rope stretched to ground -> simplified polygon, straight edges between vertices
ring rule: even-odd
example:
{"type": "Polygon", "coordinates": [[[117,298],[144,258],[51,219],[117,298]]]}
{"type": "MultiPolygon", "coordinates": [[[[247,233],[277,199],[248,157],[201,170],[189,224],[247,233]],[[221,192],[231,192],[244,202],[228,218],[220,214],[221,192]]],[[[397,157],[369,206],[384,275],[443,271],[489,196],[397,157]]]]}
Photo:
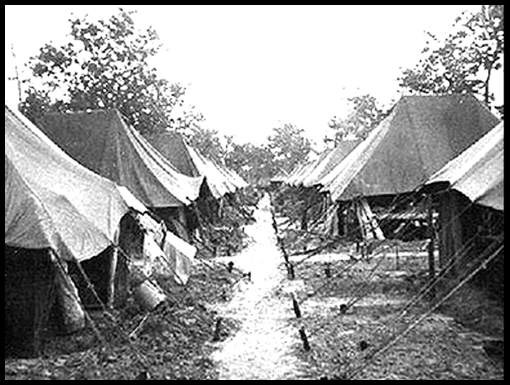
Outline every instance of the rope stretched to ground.
{"type": "Polygon", "coordinates": [[[393,323],[399,320],[406,315],[408,310],[429,293],[430,293],[437,283],[443,279],[455,266],[457,257],[461,257],[463,254],[468,252],[475,243],[476,237],[479,233],[478,231],[455,255],[443,269],[435,276],[433,280],[428,281],[428,283],[422,287],[418,293],[404,306],[397,315],[387,322],[388,324],[393,323]]]}
{"type": "MultiPolygon", "coordinates": [[[[100,305],[103,311],[104,317],[115,324],[115,325],[128,342],[129,346],[143,367],[148,368],[148,363],[144,355],[140,352],[138,348],[131,343],[131,340],[118,321],[113,317],[104,303],[100,298],[92,283],[80,263],[75,258],[74,261],[77,265],[80,272],[87,284],[88,289],[92,291],[93,295],[100,305]]],[[[95,336],[103,347],[105,346],[109,349],[113,348],[107,340],[101,333],[95,322],[92,318],[83,304],[77,292],[72,291],[72,295],[79,305],[92,329],[95,336]]],[[[63,265],[63,262],[57,254],[52,250],[60,270],[66,271],[63,265]]]]}
{"type": "MultiPolygon", "coordinates": [[[[403,337],[421,322],[442,305],[447,300],[457,292],[461,287],[475,276],[479,271],[483,269],[503,251],[505,245],[501,245],[488,257],[475,269],[463,279],[447,294],[426,312],[402,330],[392,336],[377,349],[371,352],[365,356],[366,362],[348,374],[348,378],[350,379],[367,367],[372,359],[376,356],[390,349],[394,345],[403,337]]],[[[503,235],[501,239],[502,242],[503,235]]]]}

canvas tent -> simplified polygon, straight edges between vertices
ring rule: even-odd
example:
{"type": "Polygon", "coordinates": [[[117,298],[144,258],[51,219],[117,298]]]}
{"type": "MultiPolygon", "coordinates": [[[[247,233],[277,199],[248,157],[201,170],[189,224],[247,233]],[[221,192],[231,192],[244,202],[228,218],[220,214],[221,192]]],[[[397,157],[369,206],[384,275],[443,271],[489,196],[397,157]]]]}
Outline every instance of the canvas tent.
{"type": "MultiPolygon", "coordinates": [[[[437,202],[437,208],[439,215],[438,225],[440,262],[442,267],[446,266],[450,261],[463,261],[463,266],[471,257],[483,254],[484,250],[492,248],[495,242],[503,234],[504,188],[504,123],[502,122],[471,146],[430,177],[421,190],[426,193],[432,193],[437,202]]],[[[500,284],[496,291],[500,292],[503,285],[503,255],[492,266],[492,271],[484,269],[484,275],[489,276],[487,285],[500,284]]],[[[457,268],[452,270],[454,274],[458,268],[458,263],[457,268]]]]}
{"type": "Polygon", "coordinates": [[[184,141],[182,135],[174,131],[161,131],[163,132],[146,133],[145,137],[153,147],[157,149],[168,161],[184,175],[196,177],[202,175],[195,164],[188,150],[188,147],[184,141]]]}
{"type": "Polygon", "coordinates": [[[78,281],[69,278],[73,273],[71,268],[79,263],[89,274],[86,263],[100,266],[92,272],[99,276],[88,276],[96,290],[103,287],[111,298],[121,265],[113,246],[128,241],[140,249],[140,256],[126,248],[130,265],[147,272],[147,276],[155,273],[176,276],[181,283],[186,283],[195,248],[169,233],[148,215],[147,208],[127,190],[85,168],[67,155],[34,125],[18,112],[5,106],[5,312],[6,352],[27,356],[36,355],[39,349],[40,332],[48,319],[51,309],[55,309],[61,327],[67,333],[84,327],[83,296],[78,281]],[[132,233],[123,233],[122,224],[133,216],[139,222],[137,228],[144,234],[138,245],[132,233]]]}
{"type": "Polygon", "coordinates": [[[68,331],[83,327],[83,312],[77,296],[76,288],[66,273],[63,261],[86,261],[101,253],[113,243],[120,220],[128,212],[129,208],[113,183],[84,168],[68,156],[53,143],[36,127],[19,113],[5,106],[5,312],[5,348],[12,353],[28,356],[38,354],[41,330],[48,318],[51,307],[56,301],[64,327],[68,331]]]}
{"type": "Polygon", "coordinates": [[[359,199],[365,199],[373,210],[379,220],[384,216],[381,226],[386,236],[394,236],[412,239],[426,236],[423,225],[426,220],[426,212],[420,211],[422,204],[416,200],[416,191],[431,175],[472,144],[497,124],[498,120],[488,109],[471,94],[456,94],[437,96],[403,96],[392,109],[389,115],[358,145],[340,162],[328,172],[315,179],[316,185],[320,186],[320,191],[329,193],[332,200],[338,202],[343,207],[359,199]],[[403,219],[403,214],[415,214],[412,219],[403,219]],[[404,232],[396,230],[403,227],[404,232]]]}
{"type": "MultiPolygon", "coordinates": [[[[359,145],[360,141],[356,140],[340,141],[333,149],[329,149],[320,154],[318,158],[313,161],[309,162],[297,172],[293,172],[287,180],[300,191],[300,196],[304,198],[305,202],[302,223],[302,228],[306,227],[303,222],[311,218],[325,217],[324,227],[321,231],[335,237],[343,234],[347,232],[345,228],[346,224],[342,215],[338,215],[332,204],[330,197],[324,191],[320,191],[320,184],[317,183],[333,170],[359,145]]],[[[354,202],[353,208],[356,215],[352,216],[359,222],[360,235],[365,239],[382,239],[382,233],[366,200],[361,198],[354,202]]]]}
{"type": "Polygon", "coordinates": [[[298,166],[291,174],[286,181],[286,183],[292,186],[298,186],[302,185],[307,176],[311,174],[316,167],[334,150],[328,149],[319,154],[315,159],[309,160],[303,163],[301,167],[298,166]]]}
{"type": "Polygon", "coordinates": [[[247,183],[238,175],[233,171],[209,159],[191,146],[186,144],[181,134],[174,131],[166,131],[146,134],[148,141],[168,160],[182,173],[189,176],[203,176],[205,181],[200,192],[200,197],[196,202],[201,213],[213,218],[217,216],[220,210],[222,198],[229,194],[233,195],[240,190],[246,187],[247,183]]]}
{"type": "Polygon", "coordinates": [[[152,209],[165,220],[170,229],[186,240],[197,224],[192,211],[186,209],[199,195],[203,177],[192,177],[182,174],[166,159],[139,133],[127,124],[117,109],[44,115],[39,122],[42,130],[59,146],[82,165],[126,188],[146,206],[152,209]]]}
{"type": "Polygon", "coordinates": [[[126,123],[118,110],[96,110],[88,112],[79,112],[60,114],[46,114],[39,122],[42,130],[59,146],[77,161],[93,171],[127,188],[145,205],[149,207],[177,207],[189,204],[198,197],[200,186],[202,182],[202,177],[189,177],[180,173],[163,157],[135,130],[126,123]]]}
{"type": "Polygon", "coordinates": [[[129,208],[114,183],[101,177],[77,163],[67,155],[26,118],[5,106],[5,130],[6,208],[5,218],[6,224],[5,242],[11,246],[30,248],[41,248],[50,247],[65,259],[83,261],[98,254],[114,241],[120,219],[128,212],[129,208]]]}
{"type": "Polygon", "coordinates": [[[341,162],[360,142],[359,140],[351,140],[347,141],[341,141],[331,150],[325,152],[323,157],[321,157],[309,174],[305,175],[302,180],[303,186],[308,187],[315,186],[318,182],[341,162]]]}
{"type": "Polygon", "coordinates": [[[470,147],[449,162],[442,168],[429,178],[425,185],[431,185],[435,183],[447,182],[449,187],[460,192],[470,199],[472,202],[498,210],[504,211],[504,123],[502,122],[486,134],[470,147]]]}
{"type": "Polygon", "coordinates": [[[413,191],[449,161],[467,148],[496,125],[499,121],[486,107],[471,94],[456,94],[439,96],[403,96],[394,107],[390,115],[379,124],[360,145],[355,148],[335,169],[318,181],[324,191],[329,191],[333,200],[349,200],[359,196],[393,195],[413,191]]]}
{"type": "Polygon", "coordinates": [[[168,160],[182,173],[189,176],[202,176],[205,178],[211,193],[217,199],[228,193],[233,193],[242,188],[246,187],[247,183],[238,175],[233,171],[207,158],[196,149],[186,144],[180,133],[172,131],[165,131],[163,132],[151,133],[146,135],[149,142],[168,160]]]}
{"type": "Polygon", "coordinates": [[[200,173],[205,176],[211,189],[211,191],[217,200],[227,194],[233,194],[240,188],[245,187],[245,184],[237,185],[239,181],[227,174],[225,170],[223,170],[221,166],[206,157],[197,150],[191,147],[188,147],[189,152],[200,173]]]}

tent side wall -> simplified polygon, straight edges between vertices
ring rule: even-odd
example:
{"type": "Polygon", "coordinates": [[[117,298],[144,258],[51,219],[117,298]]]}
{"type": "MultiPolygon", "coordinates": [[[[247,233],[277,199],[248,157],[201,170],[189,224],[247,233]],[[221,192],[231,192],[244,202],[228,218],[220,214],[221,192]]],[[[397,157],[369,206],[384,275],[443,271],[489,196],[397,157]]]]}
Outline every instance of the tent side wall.
{"type": "MultiPolygon", "coordinates": [[[[450,263],[455,263],[454,267],[448,276],[453,278],[469,270],[473,263],[480,263],[476,259],[487,249],[493,247],[495,239],[504,232],[504,217],[503,212],[479,205],[471,203],[469,199],[462,194],[454,190],[447,190],[436,195],[438,200],[439,222],[438,236],[440,268],[444,268],[450,263]]],[[[475,276],[475,282],[489,288],[492,293],[499,296],[503,296],[504,268],[504,258],[501,254],[485,269],[475,276]]]]}

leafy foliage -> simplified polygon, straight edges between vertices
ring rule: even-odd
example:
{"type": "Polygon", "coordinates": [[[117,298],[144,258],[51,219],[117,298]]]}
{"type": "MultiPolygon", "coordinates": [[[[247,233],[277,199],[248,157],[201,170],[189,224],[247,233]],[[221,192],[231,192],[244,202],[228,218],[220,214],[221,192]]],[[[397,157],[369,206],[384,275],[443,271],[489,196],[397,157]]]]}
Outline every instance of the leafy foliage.
{"type": "MultiPolygon", "coordinates": [[[[32,86],[31,91],[22,104],[20,110],[31,119],[37,120],[38,115],[45,110],[81,110],[103,108],[118,108],[131,125],[140,131],[160,130],[175,126],[175,122],[172,118],[172,110],[177,106],[182,106],[186,89],[178,84],[171,84],[167,81],[158,77],[156,69],[150,66],[149,59],[158,53],[161,46],[157,32],[151,28],[144,31],[137,30],[131,15],[135,12],[126,12],[119,8],[119,13],[106,21],[94,22],[86,18],[70,20],[71,30],[68,43],[58,47],[48,44],[41,48],[39,54],[31,59],[29,65],[35,78],[39,80],[40,86],[32,86]]],[[[187,115],[184,120],[179,122],[180,125],[202,120],[199,114],[187,115]]]]}
{"type": "Polygon", "coordinates": [[[206,129],[194,124],[189,130],[183,132],[184,135],[188,144],[194,148],[198,149],[202,154],[208,158],[213,160],[218,163],[223,164],[226,153],[226,149],[221,142],[221,138],[217,130],[206,129]]]}
{"type": "Polygon", "coordinates": [[[234,143],[231,138],[227,138],[228,142],[227,146],[228,148],[225,161],[227,166],[234,170],[250,183],[256,185],[265,184],[282,169],[288,172],[306,157],[311,150],[311,143],[304,135],[304,131],[290,124],[285,124],[281,127],[273,128],[274,134],[267,137],[267,144],[257,146],[251,143],[239,144],[234,143]]]}
{"type": "Polygon", "coordinates": [[[489,104],[494,98],[490,91],[490,81],[493,71],[499,70],[502,66],[504,47],[504,18],[503,5],[484,5],[480,12],[473,15],[465,13],[455,21],[454,31],[443,41],[432,34],[428,33],[430,39],[423,50],[424,58],[413,68],[404,70],[399,79],[401,87],[419,93],[453,93],[470,92],[483,95],[485,102],[489,104]]]}
{"type": "Polygon", "coordinates": [[[268,180],[275,173],[275,167],[273,163],[274,154],[269,149],[267,146],[256,146],[250,143],[241,144],[231,143],[230,146],[231,149],[226,156],[226,165],[234,170],[242,177],[251,184],[256,185],[263,183],[268,180]]]}
{"type": "Polygon", "coordinates": [[[347,100],[352,106],[352,110],[346,118],[342,119],[335,116],[328,122],[329,128],[333,130],[334,141],[335,145],[340,141],[344,140],[349,137],[353,138],[362,139],[366,138],[369,132],[374,128],[387,116],[388,112],[378,107],[376,98],[368,94],[352,97],[347,100]]]}
{"type": "Polygon", "coordinates": [[[273,128],[274,134],[268,137],[268,149],[274,154],[274,164],[277,169],[282,169],[289,172],[299,163],[305,159],[311,150],[311,144],[304,134],[304,130],[297,127],[291,124],[285,124],[281,127],[273,128]]]}

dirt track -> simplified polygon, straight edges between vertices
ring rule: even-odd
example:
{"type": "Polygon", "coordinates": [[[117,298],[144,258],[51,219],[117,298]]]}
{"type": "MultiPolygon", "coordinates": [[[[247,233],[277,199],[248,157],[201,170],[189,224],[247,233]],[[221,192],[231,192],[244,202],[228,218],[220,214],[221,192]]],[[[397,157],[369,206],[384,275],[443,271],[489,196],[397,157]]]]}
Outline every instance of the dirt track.
{"type": "Polygon", "coordinates": [[[415,295],[426,281],[426,260],[418,250],[408,252],[397,270],[393,252],[378,253],[377,257],[357,263],[355,267],[337,276],[349,262],[349,258],[330,256],[316,257],[301,264],[296,272],[296,280],[288,280],[271,222],[269,199],[267,195],[261,201],[255,214],[256,222],[245,229],[251,240],[249,247],[236,256],[222,259],[222,262],[234,261],[235,266],[252,275],[251,281],[243,280],[237,285],[233,299],[217,309],[220,316],[240,321],[240,330],[225,341],[218,343],[213,358],[219,369],[219,379],[318,379],[322,377],[333,379],[355,373],[353,379],[503,379],[503,362],[489,358],[482,348],[485,336],[465,328],[452,317],[437,313],[433,313],[401,339],[396,345],[383,354],[370,358],[370,353],[383,345],[386,339],[404,329],[424,311],[427,302],[422,301],[405,316],[398,317],[400,311],[415,295]],[[302,325],[306,328],[312,349],[305,352],[297,331],[302,325]],[[303,317],[297,320],[292,309],[291,292],[297,293],[303,317]],[[344,315],[340,310],[340,305],[356,297],[360,298],[344,315]],[[326,258],[335,277],[326,282],[324,268],[326,258]],[[367,350],[359,348],[362,340],[368,343],[367,350]],[[360,292],[355,292],[356,287],[366,287],[360,292]]]}
{"type": "Polygon", "coordinates": [[[251,239],[247,249],[232,258],[236,267],[251,273],[251,280],[243,280],[236,286],[234,296],[228,304],[218,309],[220,316],[233,318],[241,321],[241,327],[238,333],[226,340],[216,352],[213,357],[218,363],[220,371],[220,379],[265,379],[270,380],[299,378],[301,361],[292,353],[293,346],[300,343],[295,329],[288,321],[295,316],[290,306],[289,292],[296,283],[286,281],[282,265],[283,259],[276,244],[276,238],[272,228],[269,197],[266,195],[259,203],[255,216],[256,222],[245,229],[246,233],[251,239]]]}

